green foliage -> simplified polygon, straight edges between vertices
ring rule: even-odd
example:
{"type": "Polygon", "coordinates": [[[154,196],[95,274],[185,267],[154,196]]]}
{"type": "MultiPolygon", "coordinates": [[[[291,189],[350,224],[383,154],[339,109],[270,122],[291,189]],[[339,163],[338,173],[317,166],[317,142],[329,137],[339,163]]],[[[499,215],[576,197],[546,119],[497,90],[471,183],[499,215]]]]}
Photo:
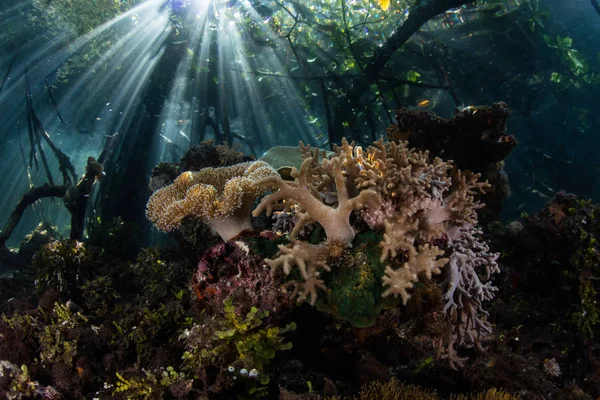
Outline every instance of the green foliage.
{"type": "Polygon", "coordinates": [[[75,329],[89,320],[79,312],[73,313],[66,305],[55,303],[53,310],[53,314],[48,325],[44,326],[43,331],[39,336],[40,350],[40,361],[45,367],[49,367],[54,364],[61,363],[72,368],[74,359],[77,354],[77,335],[75,329]]]}
{"type": "Polygon", "coordinates": [[[123,316],[117,321],[113,321],[113,325],[127,348],[135,352],[136,357],[139,363],[143,363],[151,358],[154,351],[152,344],[159,338],[163,336],[167,337],[171,334],[185,326],[185,314],[180,302],[173,301],[169,303],[149,306],[128,306],[115,310],[117,315],[122,314],[123,316]]]}
{"type": "Polygon", "coordinates": [[[594,72],[590,72],[590,66],[580,52],[572,47],[573,42],[571,38],[558,36],[555,38],[545,34],[543,36],[545,42],[548,47],[556,49],[566,70],[562,73],[555,71],[551,72],[550,80],[564,90],[569,87],[581,88],[585,84],[591,84],[595,85],[600,83],[600,73],[594,72]]]}
{"type": "Polygon", "coordinates": [[[88,33],[98,26],[124,12],[130,9],[135,5],[144,1],[140,0],[96,0],[92,1],[86,0],[36,0],[35,5],[42,10],[56,24],[61,22],[73,27],[77,35],[88,33]]]}
{"type": "Polygon", "coordinates": [[[74,298],[78,293],[78,286],[84,282],[86,277],[90,275],[91,271],[97,262],[94,258],[93,250],[90,252],[82,242],[70,240],[68,241],[55,241],[44,245],[34,258],[33,263],[37,276],[36,285],[40,293],[51,287],[66,298],[74,298]]]}
{"type": "Polygon", "coordinates": [[[115,329],[115,341],[129,354],[135,357],[142,366],[153,357],[155,343],[173,336],[183,328],[190,325],[190,314],[186,311],[190,296],[186,279],[181,279],[182,276],[189,276],[191,266],[186,261],[169,261],[169,256],[157,248],[148,248],[141,252],[136,262],[130,265],[124,266],[114,278],[101,277],[89,282],[84,288],[87,304],[110,321],[115,329]]]}
{"type": "Polygon", "coordinates": [[[296,329],[295,323],[291,323],[283,328],[263,324],[270,313],[266,310],[258,310],[255,306],[244,316],[238,316],[235,311],[235,307],[230,299],[224,301],[224,317],[209,320],[206,324],[196,325],[182,336],[186,339],[186,351],[183,357],[185,367],[190,370],[211,365],[215,365],[222,369],[230,364],[240,368],[263,370],[275,356],[277,351],[290,349],[292,344],[284,341],[283,334],[296,329]]]}
{"type": "Polygon", "coordinates": [[[31,381],[27,366],[22,364],[20,368],[15,365],[5,361],[0,361],[0,377],[7,384],[8,391],[5,391],[4,394],[8,400],[17,399],[28,399],[35,398],[38,390],[39,384],[36,382],[31,381]]]}
{"type": "Polygon", "coordinates": [[[82,285],[83,295],[87,307],[94,310],[94,314],[98,317],[106,317],[113,309],[113,308],[120,296],[115,290],[112,278],[108,276],[103,275],[87,282],[82,285]]]}
{"type": "Polygon", "coordinates": [[[416,71],[412,70],[411,70],[407,72],[407,80],[413,82],[420,82],[420,80],[421,74],[416,71]]]}
{"type": "MultiPolygon", "coordinates": [[[[74,41],[79,37],[87,34],[91,34],[93,30],[145,0],[35,0],[32,7],[27,16],[31,27],[47,34],[62,35],[66,32],[71,32],[67,40],[74,41]]],[[[89,37],[84,46],[66,60],[57,71],[57,81],[65,83],[74,75],[88,67],[105,55],[124,33],[115,27],[113,27],[102,31],[102,34],[89,37]]],[[[101,72],[103,68],[99,69],[93,73],[101,72]]]]}
{"type": "Polygon", "coordinates": [[[167,387],[172,385],[182,379],[186,379],[186,374],[182,372],[180,373],[176,371],[172,366],[168,366],[166,370],[162,371],[160,382],[161,385],[167,387]]]}
{"type": "Polygon", "coordinates": [[[126,378],[123,373],[116,372],[117,382],[113,385],[105,385],[108,387],[114,387],[112,393],[113,397],[123,397],[127,399],[158,399],[169,398],[167,390],[174,388],[181,392],[182,385],[190,391],[192,380],[187,377],[185,373],[176,371],[172,366],[168,366],[165,370],[164,368],[149,370],[144,369],[143,373],[129,374],[126,378]]]}
{"type": "Polygon", "coordinates": [[[530,0],[526,2],[531,14],[531,15],[528,21],[529,28],[532,33],[534,32],[536,27],[544,28],[544,21],[550,18],[550,13],[547,11],[542,11],[539,6],[539,0],[530,0]]]}
{"type": "MultiPolygon", "coordinates": [[[[15,314],[9,318],[3,314],[2,318],[10,330],[14,330],[24,342],[33,340],[36,346],[36,358],[34,363],[39,364],[45,368],[61,365],[69,369],[74,367],[75,358],[78,354],[78,341],[89,320],[80,312],[74,312],[70,309],[68,304],[55,303],[51,313],[47,313],[38,308],[35,313],[25,314],[15,314]]],[[[15,376],[15,382],[21,382],[23,378],[29,380],[28,376],[15,376]]],[[[23,374],[28,374],[26,369],[23,374]]]]}
{"type": "Polygon", "coordinates": [[[115,390],[113,391],[113,395],[120,393],[126,395],[126,399],[147,399],[152,397],[153,391],[152,383],[155,383],[155,379],[152,375],[148,373],[145,378],[140,378],[134,377],[130,379],[125,379],[118,371],[116,374],[118,381],[117,381],[115,390]]]}
{"type": "Polygon", "coordinates": [[[191,329],[184,331],[180,338],[185,342],[186,351],[183,356],[183,369],[197,373],[202,370],[216,369],[218,376],[217,380],[220,386],[237,386],[237,390],[244,393],[251,398],[261,397],[267,394],[267,389],[270,379],[266,368],[276,355],[278,351],[291,349],[292,343],[283,341],[285,334],[296,329],[296,324],[292,322],[283,328],[266,323],[270,313],[265,310],[259,310],[254,307],[245,315],[241,316],[236,314],[235,307],[229,298],[224,303],[224,316],[213,318],[205,318],[204,323],[195,325],[191,329]]]}

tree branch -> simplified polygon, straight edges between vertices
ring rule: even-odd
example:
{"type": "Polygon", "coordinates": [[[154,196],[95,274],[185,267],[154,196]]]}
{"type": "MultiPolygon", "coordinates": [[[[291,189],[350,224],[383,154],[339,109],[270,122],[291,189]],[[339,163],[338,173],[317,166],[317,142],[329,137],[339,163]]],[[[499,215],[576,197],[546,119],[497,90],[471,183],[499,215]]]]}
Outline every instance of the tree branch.
{"type": "Polygon", "coordinates": [[[449,9],[458,7],[474,1],[475,0],[417,0],[407,19],[401,26],[397,28],[383,45],[376,49],[375,53],[368,63],[365,69],[366,76],[373,80],[378,76],[394,53],[409,40],[411,36],[419,30],[428,20],[449,9]]]}
{"type": "Polygon", "coordinates": [[[591,3],[594,8],[599,15],[600,15],[600,4],[598,0],[591,0],[591,3]]]}
{"type": "Polygon", "coordinates": [[[27,207],[31,205],[42,198],[53,197],[64,197],[67,191],[68,185],[62,185],[58,186],[45,184],[44,186],[31,188],[27,193],[26,192],[10,215],[7,222],[0,233],[0,249],[4,249],[6,246],[6,242],[13,232],[27,207]]]}

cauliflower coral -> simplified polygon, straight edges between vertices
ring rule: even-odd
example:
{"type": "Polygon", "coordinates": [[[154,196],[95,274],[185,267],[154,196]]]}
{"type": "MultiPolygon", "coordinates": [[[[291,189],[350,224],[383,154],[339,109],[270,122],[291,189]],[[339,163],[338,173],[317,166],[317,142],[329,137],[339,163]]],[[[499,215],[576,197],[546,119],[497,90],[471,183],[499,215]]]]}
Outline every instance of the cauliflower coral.
{"type": "Polygon", "coordinates": [[[147,204],[146,215],[155,225],[159,229],[163,231],[171,231],[177,229],[185,217],[193,216],[205,222],[225,241],[232,239],[244,230],[251,229],[251,209],[257,196],[274,187],[269,181],[259,184],[254,183],[270,176],[278,176],[277,172],[265,162],[257,161],[218,168],[206,168],[196,172],[187,171],[178,176],[172,184],[156,191],[150,198],[147,204]]]}

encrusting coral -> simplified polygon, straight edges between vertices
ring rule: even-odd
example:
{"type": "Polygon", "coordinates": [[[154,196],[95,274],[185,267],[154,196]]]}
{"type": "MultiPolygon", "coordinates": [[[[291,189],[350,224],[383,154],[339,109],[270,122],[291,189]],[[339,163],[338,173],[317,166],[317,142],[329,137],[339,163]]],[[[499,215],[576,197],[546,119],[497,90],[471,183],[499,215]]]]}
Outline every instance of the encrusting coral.
{"type": "Polygon", "coordinates": [[[183,219],[188,216],[193,216],[205,222],[226,241],[236,236],[244,230],[251,229],[251,216],[250,211],[256,197],[274,186],[262,179],[279,174],[265,162],[257,161],[218,168],[206,168],[196,172],[187,171],[178,176],[172,184],[156,191],[150,198],[147,205],[146,215],[155,225],[159,229],[165,231],[171,231],[179,227],[183,219]],[[256,184],[260,179],[264,183],[256,184]]]}

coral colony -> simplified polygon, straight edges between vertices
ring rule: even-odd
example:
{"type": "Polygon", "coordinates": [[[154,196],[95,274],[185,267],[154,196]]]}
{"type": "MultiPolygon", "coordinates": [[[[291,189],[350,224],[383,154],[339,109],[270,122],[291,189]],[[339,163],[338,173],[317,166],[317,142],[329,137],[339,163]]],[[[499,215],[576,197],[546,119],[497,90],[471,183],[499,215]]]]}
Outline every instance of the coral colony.
{"type": "Polygon", "coordinates": [[[482,303],[493,298],[496,289],[490,282],[491,276],[499,271],[496,261],[498,254],[490,252],[477,227],[477,209],[483,206],[474,199],[490,185],[478,181],[479,175],[461,172],[450,163],[437,158],[430,160],[428,152],[409,149],[406,143],[377,141],[365,149],[344,140],[331,157],[326,157],[300,143],[303,160],[299,169],[293,168],[291,174],[293,181],[284,179],[267,164],[260,161],[183,173],[170,185],[156,191],[148,202],[147,216],[160,230],[175,230],[186,216],[197,217],[212,227],[231,248],[216,245],[213,256],[201,260],[193,285],[199,297],[212,302],[217,309],[223,310],[224,300],[242,292],[247,303],[274,309],[277,299],[285,304],[290,295],[285,288],[292,288],[291,297],[309,303],[360,326],[370,326],[380,310],[400,301],[405,305],[411,300],[411,291],[420,280],[443,274],[443,278],[437,280],[443,293],[445,329],[436,339],[439,357],[446,357],[453,368],[463,367],[466,359],[458,355],[457,348],[475,346],[482,350],[482,339],[492,331],[482,303]],[[250,219],[263,213],[292,216],[289,237],[281,239],[282,231],[263,232],[261,236],[279,240],[277,253],[263,261],[252,252],[238,235],[251,227],[250,219]],[[220,254],[228,261],[220,267],[209,261],[220,254]],[[272,192],[264,196],[251,214],[251,207],[256,198],[267,191],[272,192]],[[217,268],[234,269],[229,275],[217,268]],[[262,272],[266,265],[270,270],[270,277],[262,272]],[[353,290],[342,289],[344,285],[353,285],[353,290]],[[374,244],[378,244],[378,255],[373,252],[374,244]]]}
{"type": "MultiPolygon", "coordinates": [[[[8,398],[58,398],[66,392],[76,398],[188,398],[199,393],[205,399],[255,398],[285,394],[288,390],[311,391],[311,378],[320,386],[330,378],[318,378],[309,367],[298,367],[302,357],[331,357],[333,369],[344,368],[342,359],[372,340],[395,356],[411,361],[416,372],[433,361],[434,354],[452,369],[480,368],[481,359],[467,364],[469,354],[486,349],[492,330],[484,305],[497,291],[489,279],[498,272],[497,255],[483,241],[476,212],[482,205],[475,199],[490,186],[476,174],[460,171],[452,162],[433,157],[426,151],[410,149],[407,143],[378,141],[364,148],[344,140],[329,153],[300,144],[298,166],[276,169],[265,161],[251,161],[227,152],[232,165],[208,167],[194,163],[204,155],[199,146],[190,151],[181,165],[163,163],[155,169],[154,192],[147,203],[146,214],[158,229],[166,231],[181,245],[176,248],[148,248],[126,261],[116,257],[133,235],[124,223],[117,221],[106,228],[94,227],[86,244],[75,240],[45,242],[32,261],[36,272],[35,288],[42,294],[36,307],[24,313],[16,312],[0,319],[0,353],[15,354],[11,360],[0,360],[0,394],[8,398]],[[414,358],[404,345],[410,341],[420,349],[414,358]],[[113,245],[114,254],[96,245],[113,245]],[[211,235],[201,224],[206,224],[221,238],[211,235]],[[320,344],[328,341],[333,334],[335,345],[320,344]],[[320,347],[313,355],[306,346],[320,347]]],[[[385,379],[362,390],[408,393],[421,390],[390,379],[391,369],[359,349],[356,368],[368,371],[362,383],[385,379]]],[[[587,285],[585,308],[593,317],[595,288],[587,285]]],[[[582,319],[582,327],[589,330],[596,319],[582,319]]],[[[582,271],[595,263],[595,258],[582,263],[582,271]]],[[[548,360],[545,371],[560,370],[548,360]]],[[[323,387],[333,397],[341,392],[323,387]]]]}

